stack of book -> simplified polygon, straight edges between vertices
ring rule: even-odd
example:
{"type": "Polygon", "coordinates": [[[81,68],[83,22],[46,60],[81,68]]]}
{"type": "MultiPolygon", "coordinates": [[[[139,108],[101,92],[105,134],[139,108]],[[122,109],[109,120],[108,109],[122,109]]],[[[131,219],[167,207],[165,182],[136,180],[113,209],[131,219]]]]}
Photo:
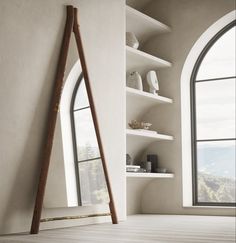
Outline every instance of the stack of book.
{"type": "Polygon", "coordinates": [[[140,170],[140,166],[138,165],[126,165],[126,172],[139,172],[140,170]]]}

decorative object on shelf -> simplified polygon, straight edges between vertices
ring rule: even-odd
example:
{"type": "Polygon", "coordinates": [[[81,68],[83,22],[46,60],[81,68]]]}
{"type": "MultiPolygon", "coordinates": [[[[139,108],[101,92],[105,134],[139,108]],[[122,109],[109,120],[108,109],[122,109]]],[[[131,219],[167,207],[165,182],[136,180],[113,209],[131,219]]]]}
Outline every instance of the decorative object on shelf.
{"type": "Polygon", "coordinates": [[[158,92],[159,88],[158,79],[155,71],[152,70],[148,72],[146,76],[147,82],[149,86],[149,92],[155,95],[158,95],[157,90],[158,92]]]}
{"type": "Polygon", "coordinates": [[[135,49],[138,49],[139,45],[139,41],[138,40],[133,32],[126,32],[126,45],[131,47],[135,49]]]}
{"type": "Polygon", "coordinates": [[[151,161],[147,161],[146,164],[146,171],[147,173],[151,173],[152,169],[152,162],[151,161]]]}
{"type": "Polygon", "coordinates": [[[126,172],[140,172],[140,166],[138,165],[126,165],[126,172]]]}
{"type": "Polygon", "coordinates": [[[145,168],[140,168],[138,172],[142,173],[146,173],[147,172],[145,168]]]}
{"type": "Polygon", "coordinates": [[[167,173],[167,169],[165,168],[157,168],[156,171],[158,173],[167,173]]]}
{"type": "Polygon", "coordinates": [[[140,122],[136,120],[133,120],[129,123],[127,124],[133,129],[141,129],[148,130],[152,124],[150,123],[144,122],[140,122]]]}
{"type": "Polygon", "coordinates": [[[141,161],[137,163],[140,165],[140,168],[138,172],[147,173],[151,173],[152,171],[152,162],[150,161],[141,161]]]}
{"type": "Polygon", "coordinates": [[[131,156],[128,154],[126,154],[126,165],[132,165],[133,162],[131,156]]]}
{"type": "Polygon", "coordinates": [[[148,167],[147,169],[148,165],[147,167],[147,161],[141,161],[137,163],[140,165],[140,169],[139,172],[145,173],[149,171],[147,171],[148,167]]]}
{"type": "Polygon", "coordinates": [[[136,89],[143,91],[143,87],[141,75],[136,71],[134,71],[127,74],[127,82],[126,82],[128,87],[136,89]]]}
{"type": "Polygon", "coordinates": [[[136,164],[139,164],[142,169],[145,169],[146,172],[146,162],[145,161],[141,161],[136,164]]]}
{"type": "Polygon", "coordinates": [[[151,166],[152,166],[151,172],[155,173],[158,167],[158,158],[157,154],[148,154],[147,157],[147,161],[150,161],[151,162],[151,166]]]}

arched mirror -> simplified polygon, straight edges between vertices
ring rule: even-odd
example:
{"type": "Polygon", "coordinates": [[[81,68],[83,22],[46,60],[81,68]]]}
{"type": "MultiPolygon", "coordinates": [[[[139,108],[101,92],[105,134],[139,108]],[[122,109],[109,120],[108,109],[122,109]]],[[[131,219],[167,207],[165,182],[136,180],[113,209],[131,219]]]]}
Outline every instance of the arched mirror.
{"type": "Polygon", "coordinates": [[[86,88],[82,73],[78,80],[73,93],[71,103],[71,123],[73,144],[75,165],[75,169],[77,184],[78,197],[78,201],[80,205],[90,205],[94,204],[107,203],[109,202],[109,198],[103,170],[101,158],[97,139],[90,106],[89,102],[86,88]]]}
{"type": "Polygon", "coordinates": [[[65,83],[62,93],[59,112],[57,119],[49,171],[44,202],[44,207],[49,208],[65,207],[86,206],[100,204],[107,204],[110,202],[99,148],[90,106],[85,83],[79,59],[70,71],[65,83]]]}

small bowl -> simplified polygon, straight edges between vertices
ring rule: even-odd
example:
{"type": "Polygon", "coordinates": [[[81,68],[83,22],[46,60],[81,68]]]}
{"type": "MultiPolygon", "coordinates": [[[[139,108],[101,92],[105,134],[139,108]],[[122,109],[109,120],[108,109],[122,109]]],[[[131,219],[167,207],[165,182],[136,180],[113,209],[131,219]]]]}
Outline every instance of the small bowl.
{"type": "Polygon", "coordinates": [[[158,173],[167,173],[167,169],[165,168],[157,168],[156,171],[158,173]]]}

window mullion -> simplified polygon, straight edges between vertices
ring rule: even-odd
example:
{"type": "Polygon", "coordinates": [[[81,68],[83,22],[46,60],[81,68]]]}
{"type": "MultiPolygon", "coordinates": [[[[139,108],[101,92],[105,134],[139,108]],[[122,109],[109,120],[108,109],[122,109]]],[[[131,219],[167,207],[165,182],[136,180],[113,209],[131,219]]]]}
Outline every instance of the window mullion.
{"type": "Polygon", "coordinates": [[[196,142],[207,142],[222,141],[229,141],[236,140],[236,138],[220,138],[218,139],[204,139],[196,140],[196,142]]]}
{"type": "Polygon", "coordinates": [[[95,160],[101,159],[101,157],[96,157],[94,158],[82,160],[79,160],[76,162],[81,163],[82,163],[95,160]]]}
{"type": "Polygon", "coordinates": [[[213,78],[209,79],[195,80],[195,82],[207,82],[210,81],[208,82],[213,81],[224,80],[228,79],[232,79],[236,78],[236,76],[231,76],[229,77],[225,77],[213,78]]]}

